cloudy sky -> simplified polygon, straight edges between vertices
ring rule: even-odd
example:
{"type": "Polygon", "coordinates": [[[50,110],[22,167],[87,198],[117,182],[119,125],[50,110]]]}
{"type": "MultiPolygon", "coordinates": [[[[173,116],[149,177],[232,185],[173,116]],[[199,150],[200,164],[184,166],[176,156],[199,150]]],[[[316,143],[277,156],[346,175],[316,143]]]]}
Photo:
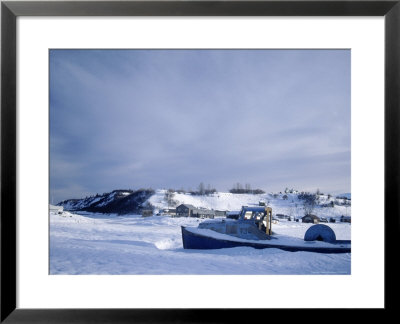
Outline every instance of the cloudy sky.
{"type": "Polygon", "coordinates": [[[350,192],[350,50],[50,50],[50,197],[53,202],[121,189],[156,188],[197,189],[200,182],[222,191],[231,189],[237,182],[270,191],[283,191],[287,186],[300,190],[319,190],[333,193],[350,192]]]}

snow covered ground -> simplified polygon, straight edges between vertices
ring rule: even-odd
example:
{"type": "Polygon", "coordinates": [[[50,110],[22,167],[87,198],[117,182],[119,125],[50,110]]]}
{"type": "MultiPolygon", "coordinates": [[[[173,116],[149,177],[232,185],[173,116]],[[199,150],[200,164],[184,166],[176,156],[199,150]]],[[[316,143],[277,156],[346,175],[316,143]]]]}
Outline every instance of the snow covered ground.
{"type": "MultiPolygon", "coordinates": [[[[254,274],[264,275],[271,274],[351,274],[351,254],[323,254],[307,252],[287,252],[277,249],[265,249],[259,250],[247,247],[213,250],[183,250],[180,225],[197,226],[202,220],[194,218],[173,218],[166,216],[141,217],[140,215],[126,215],[122,216],[86,213],[76,214],[65,212],[61,215],[50,212],[50,274],[96,274],[153,275],[158,274],[195,275],[208,274],[212,275],[235,274],[239,275],[254,274]]],[[[283,220],[273,226],[273,232],[301,238],[311,224],[283,220]]],[[[351,239],[351,225],[346,223],[327,223],[335,231],[337,239],[351,239]]],[[[218,209],[224,209],[229,205],[229,209],[240,209],[243,200],[235,202],[231,197],[218,205],[208,197],[211,202],[208,206],[203,201],[201,206],[218,209]]],[[[279,212],[291,211],[289,207],[275,203],[273,208],[279,212]]],[[[336,208],[331,208],[330,215],[340,216],[336,208]]],[[[157,203],[157,195],[152,197],[153,203],[157,203]]],[[[193,204],[197,206],[196,201],[189,201],[193,204]]],[[[256,199],[258,204],[258,197],[247,197],[256,199]]],[[[191,199],[200,198],[187,196],[191,199]]],[[[327,213],[329,208],[323,208],[327,213]]]]}

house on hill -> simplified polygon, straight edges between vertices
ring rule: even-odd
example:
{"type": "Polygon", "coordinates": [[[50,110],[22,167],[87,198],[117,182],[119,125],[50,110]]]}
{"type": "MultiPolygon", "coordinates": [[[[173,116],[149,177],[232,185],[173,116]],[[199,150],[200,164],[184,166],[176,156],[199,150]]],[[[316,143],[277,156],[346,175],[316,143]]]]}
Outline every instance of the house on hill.
{"type": "Polygon", "coordinates": [[[188,217],[209,218],[214,218],[215,216],[215,212],[214,210],[210,210],[199,208],[194,207],[193,205],[187,204],[182,204],[176,207],[176,216],[179,217],[188,217]]]}
{"type": "Polygon", "coordinates": [[[182,204],[176,207],[176,216],[179,217],[192,217],[193,213],[193,209],[194,210],[197,208],[192,205],[188,204],[182,204]]]}
{"type": "Polygon", "coordinates": [[[301,218],[303,223],[312,223],[316,224],[320,222],[320,220],[318,216],[310,214],[306,215],[301,218]]]}

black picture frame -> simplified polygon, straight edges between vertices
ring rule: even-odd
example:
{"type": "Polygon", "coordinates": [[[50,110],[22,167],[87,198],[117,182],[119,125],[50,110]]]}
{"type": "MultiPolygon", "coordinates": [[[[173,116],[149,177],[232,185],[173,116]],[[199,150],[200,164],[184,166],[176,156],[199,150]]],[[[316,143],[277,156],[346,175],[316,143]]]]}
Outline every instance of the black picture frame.
{"type": "MultiPolygon", "coordinates": [[[[144,323],[152,322],[167,323],[235,322],[245,313],[256,319],[266,319],[277,312],[265,309],[206,309],[20,309],[16,307],[17,296],[16,291],[16,207],[17,189],[16,174],[17,152],[16,139],[17,130],[16,119],[16,19],[20,16],[383,16],[385,20],[385,140],[384,148],[385,172],[384,178],[385,242],[385,308],[378,312],[395,310],[395,290],[398,285],[398,274],[391,264],[397,257],[395,239],[399,237],[399,212],[400,208],[399,181],[399,165],[400,147],[399,142],[400,106],[400,0],[343,1],[323,0],[301,1],[297,0],[221,1],[164,1],[1,1],[1,8],[1,243],[1,322],[8,323],[144,323]]],[[[266,295],[266,307],[268,298],[274,298],[272,293],[266,295]]],[[[331,311],[330,319],[334,319],[336,313],[331,311]]]]}

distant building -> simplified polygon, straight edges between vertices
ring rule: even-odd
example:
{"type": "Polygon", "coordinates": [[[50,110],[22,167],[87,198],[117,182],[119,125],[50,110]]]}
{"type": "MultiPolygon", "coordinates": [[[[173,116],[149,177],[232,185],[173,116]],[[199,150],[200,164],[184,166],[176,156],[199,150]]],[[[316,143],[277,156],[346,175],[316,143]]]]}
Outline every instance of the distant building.
{"type": "Polygon", "coordinates": [[[294,194],[298,194],[298,191],[293,189],[292,187],[292,189],[286,188],[284,192],[287,194],[289,193],[294,194]]]}
{"type": "Polygon", "coordinates": [[[145,209],[143,210],[142,211],[142,217],[149,217],[153,215],[153,210],[149,209],[145,209]]]}
{"type": "Polygon", "coordinates": [[[215,216],[226,216],[227,211],[225,211],[215,210],[215,216]]]}
{"type": "Polygon", "coordinates": [[[197,208],[192,205],[188,204],[182,204],[176,207],[176,216],[179,217],[192,217],[193,211],[194,210],[197,208]]]}
{"type": "Polygon", "coordinates": [[[340,222],[352,223],[351,222],[351,217],[349,216],[343,216],[343,214],[340,218],[340,222]]]}
{"type": "Polygon", "coordinates": [[[310,215],[305,215],[305,216],[301,218],[303,223],[312,223],[316,224],[320,222],[319,216],[318,218],[316,215],[308,214],[310,215]]]}
{"type": "Polygon", "coordinates": [[[203,209],[194,209],[192,212],[192,217],[205,218],[214,218],[215,216],[215,211],[211,210],[203,209]]]}
{"type": "Polygon", "coordinates": [[[214,218],[216,214],[215,210],[210,210],[201,208],[197,208],[192,205],[188,204],[182,204],[176,207],[176,216],[179,217],[188,217],[209,218],[214,218]]]}
{"type": "Polygon", "coordinates": [[[166,208],[162,210],[162,214],[172,216],[176,216],[176,209],[174,208],[166,208]]]}

